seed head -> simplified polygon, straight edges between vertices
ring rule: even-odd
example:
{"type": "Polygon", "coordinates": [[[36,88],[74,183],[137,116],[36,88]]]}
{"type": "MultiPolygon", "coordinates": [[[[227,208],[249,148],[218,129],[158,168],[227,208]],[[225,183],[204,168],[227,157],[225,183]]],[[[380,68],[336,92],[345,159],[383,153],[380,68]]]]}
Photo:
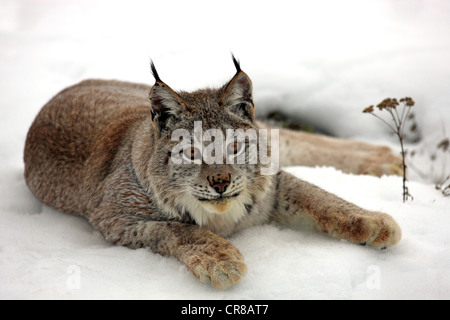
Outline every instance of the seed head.
{"type": "Polygon", "coordinates": [[[382,102],[377,105],[377,107],[379,110],[388,109],[390,108],[395,109],[399,104],[399,102],[395,99],[387,98],[382,101],[382,102]]]}
{"type": "Polygon", "coordinates": [[[374,110],[374,106],[372,105],[368,107],[363,110],[363,113],[372,113],[374,110]]]}
{"type": "Polygon", "coordinates": [[[415,102],[414,101],[411,97],[407,97],[400,99],[400,102],[404,103],[406,106],[410,107],[414,106],[415,102]]]}
{"type": "Polygon", "coordinates": [[[437,146],[438,149],[442,149],[444,152],[447,151],[450,145],[450,142],[449,138],[445,138],[447,139],[442,140],[437,146]]]}

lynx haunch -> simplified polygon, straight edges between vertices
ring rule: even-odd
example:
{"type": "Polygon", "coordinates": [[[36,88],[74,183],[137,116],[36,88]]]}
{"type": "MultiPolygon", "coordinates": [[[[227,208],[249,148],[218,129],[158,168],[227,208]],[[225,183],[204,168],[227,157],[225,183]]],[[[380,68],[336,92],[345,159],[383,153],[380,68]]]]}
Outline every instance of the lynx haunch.
{"type": "MultiPolygon", "coordinates": [[[[63,211],[83,216],[109,241],[130,248],[147,248],[156,253],[177,258],[201,281],[208,281],[218,288],[226,288],[238,282],[246,272],[243,255],[225,237],[245,228],[272,222],[288,225],[298,220],[307,221],[319,230],[337,238],[384,249],[400,241],[401,229],[389,215],[365,210],[281,170],[273,175],[261,175],[262,163],[248,163],[178,164],[171,161],[171,153],[177,142],[171,139],[171,135],[177,128],[193,132],[195,122],[201,122],[203,130],[218,129],[225,135],[227,129],[257,130],[268,126],[256,120],[251,80],[241,69],[237,60],[233,57],[237,72],[230,81],[218,89],[203,89],[192,92],[176,92],[160,79],[153,64],[152,69],[156,81],[152,88],[145,85],[115,81],[87,80],[61,91],[42,108],[28,132],[24,154],[26,183],[34,194],[45,204],[63,211]]],[[[392,155],[388,148],[280,129],[280,165],[331,165],[345,172],[380,175],[386,173],[398,173],[402,160],[392,155]]],[[[186,157],[193,160],[202,152],[194,148],[188,150],[186,157]]],[[[234,153],[246,148],[245,144],[226,146],[234,153]]]]}

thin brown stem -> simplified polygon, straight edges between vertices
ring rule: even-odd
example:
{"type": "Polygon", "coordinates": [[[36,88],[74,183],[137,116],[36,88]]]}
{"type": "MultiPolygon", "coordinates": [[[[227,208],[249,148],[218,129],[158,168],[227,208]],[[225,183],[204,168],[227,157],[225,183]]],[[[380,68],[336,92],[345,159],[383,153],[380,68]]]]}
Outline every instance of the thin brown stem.
{"type": "Polygon", "coordinates": [[[380,120],[386,124],[392,131],[394,133],[396,132],[395,128],[394,128],[387,122],[383,119],[377,115],[373,113],[370,114],[372,115],[380,120]]]}
{"type": "MultiPolygon", "coordinates": [[[[407,168],[406,161],[406,152],[404,148],[403,140],[404,136],[404,125],[407,121],[410,110],[410,104],[403,102],[403,109],[400,115],[397,109],[399,105],[395,99],[393,100],[388,98],[381,103],[377,106],[380,110],[387,110],[391,116],[394,123],[394,127],[389,123],[379,116],[373,113],[373,107],[366,108],[364,112],[368,112],[380,120],[387,125],[398,138],[400,143],[401,149],[402,160],[403,176],[403,202],[406,202],[409,198],[413,199],[406,185],[407,178],[406,177],[406,172],[407,168]],[[404,111],[406,107],[408,110],[404,111]]],[[[401,100],[408,99],[412,101],[413,100],[409,98],[405,98],[401,100]]]]}
{"type": "Polygon", "coordinates": [[[403,138],[400,134],[400,132],[397,132],[397,136],[398,136],[400,142],[402,159],[403,175],[403,201],[404,203],[408,200],[409,196],[412,200],[413,198],[409,193],[409,191],[406,185],[407,178],[406,177],[406,171],[407,167],[405,159],[406,158],[406,154],[404,148],[403,142],[403,138]]]}

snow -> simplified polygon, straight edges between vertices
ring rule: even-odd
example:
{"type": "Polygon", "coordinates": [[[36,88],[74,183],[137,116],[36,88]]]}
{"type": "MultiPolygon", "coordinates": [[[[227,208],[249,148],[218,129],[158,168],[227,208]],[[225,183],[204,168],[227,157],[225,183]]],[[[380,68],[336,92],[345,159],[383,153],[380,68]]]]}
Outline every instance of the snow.
{"type": "Polygon", "coordinates": [[[422,1],[355,0],[287,1],[227,1],[226,5],[208,1],[112,1],[0,0],[0,299],[72,299],[95,298],[182,299],[450,299],[450,200],[434,188],[434,184],[450,173],[450,155],[436,150],[437,143],[450,134],[450,4],[447,0],[422,1]],[[133,250],[108,244],[83,218],[66,214],[40,204],[26,187],[23,177],[22,152],[27,130],[40,108],[58,91],[85,78],[111,78],[152,84],[148,58],[153,59],[163,80],[176,89],[190,90],[205,86],[220,86],[234,74],[230,50],[240,59],[242,68],[252,77],[258,114],[263,115],[273,110],[281,110],[334,135],[388,145],[398,150],[396,141],[381,122],[361,112],[363,108],[389,97],[412,96],[416,103],[415,110],[423,138],[420,143],[406,147],[418,151],[418,157],[410,160],[426,174],[424,178],[412,171],[408,186],[415,200],[402,204],[400,177],[374,177],[343,174],[333,168],[286,168],[292,173],[365,208],[390,213],[402,227],[403,239],[396,247],[382,251],[354,245],[308,230],[282,229],[274,225],[255,227],[233,235],[230,239],[244,255],[249,271],[240,284],[226,291],[219,291],[207,284],[199,283],[177,259],[152,254],[145,249],[133,250]],[[429,160],[434,153],[437,160],[429,160]]]}

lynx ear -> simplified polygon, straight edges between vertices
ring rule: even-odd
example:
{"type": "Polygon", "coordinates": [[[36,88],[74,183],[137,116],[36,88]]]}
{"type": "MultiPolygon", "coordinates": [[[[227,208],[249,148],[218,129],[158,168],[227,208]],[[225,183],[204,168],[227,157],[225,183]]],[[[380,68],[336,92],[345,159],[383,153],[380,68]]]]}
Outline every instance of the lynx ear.
{"type": "Polygon", "coordinates": [[[161,131],[168,129],[175,124],[183,112],[187,109],[185,104],[175,91],[174,91],[160,79],[153,62],[151,62],[151,69],[156,81],[150,92],[149,96],[151,108],[151,112],[152,120],[156,127],[161,131]]]}
{"type": "Polygon", "coordinates": [[[252,94],[252,83],[248,75],[241,70],[239,62],[238,62],[233,55],[233,61],[237,70],[235,75],[232,80],[228,83],[222,96],[220,100],[220,104],[227,108],[232,112],[247,120],[254,121],[254,106],[252,94]]]}

